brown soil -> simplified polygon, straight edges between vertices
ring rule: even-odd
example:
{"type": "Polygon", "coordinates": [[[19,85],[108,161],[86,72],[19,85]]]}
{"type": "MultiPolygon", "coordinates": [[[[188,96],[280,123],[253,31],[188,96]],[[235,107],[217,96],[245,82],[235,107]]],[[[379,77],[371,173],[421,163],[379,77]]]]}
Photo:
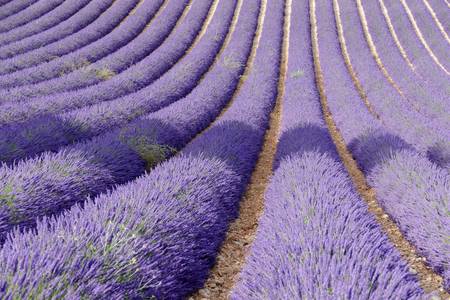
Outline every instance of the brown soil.
{"type": "Polygon", "coordinates": [[[339,131],[333,119],[330,111],[327,102],[323,80],[322,70],[320,65],[319,52],[319,46],[317,36],[317,22],[315,14],[315,0],[310,0],[310,11],[311,33],[316,80],[320,96],[320,100],[325,121],[342,160],[353,182],[363,199],[367,202],[369,211],[374,214],[375,218],[391,241],[399,251],[404,259],[408,262],[412,270],[416,273],[423,288],[426,292],[438,291],[443,299],[450,298],[449,294],[444,291],[442,285],[443,279],[425,264],[425,259],[417,254],[415,248],[405,239],[397,226],[393,221],[383,210],[378,203],[374,190],[368,184],[362,172],[358,167],[356,162],[347,148],[342,136],[339,131]]]}
{"type": "MultiPolygon", "coordinates": [[[[255,168],[240,205],[239,217],[231,224],[226,237],[217,258],[216,264],[212,270],[204,288],[194,295],[191,299],[227,299],[237,279],[238,275],[244,264],[249,248],[255,237],[259,218],[264,210],[264,194],[272,172],[272,166],[277,146],[281,121],[281,100],[284,94],[284,87],[286,78],[289,35],[291,0],[288,0],[285,9],[285,16],[284,33],[278,90],[278,94],[275,106],[270,117],[269,129],[266,131],[264,143],[255,168]]],[[[266,0],[263,1],[264,10],[260,15],[261,19],[258,26],[259,36],[261,33],[262,27],[262,23],[265,13],[266,0]]]]}

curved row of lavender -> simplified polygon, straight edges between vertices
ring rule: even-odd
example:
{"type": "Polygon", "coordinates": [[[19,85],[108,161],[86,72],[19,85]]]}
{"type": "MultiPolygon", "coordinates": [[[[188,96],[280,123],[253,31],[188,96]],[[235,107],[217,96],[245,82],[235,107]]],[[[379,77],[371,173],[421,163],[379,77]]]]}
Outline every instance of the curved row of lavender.
{"type": "Polygon", "coordinates": [[[61,1],[49,1],[46,3],[36,0],[21,0],[17,1],[10,1],[10,3],[5,4],[1,7],[0,14],[0,34],[8,30],[10,23],[14,28],[16,23],[24,19],[26,23],[27,22],[39,17],[52,9],[63,2],[61,1]]]}
{"type": "MultiPolygon", "coordinates": [[[[212,64],[225,35],[216,30],[215,32],[209,31],[200,41],[198,45],[170,70],[156,81],[152,85],[137,92],[115,100],[80,109],[64,114],[45,117],[15,126],[9,126],[2,128],[0,135],[0,160],[9,163],[15,160],[36,154],[45,150],[56,150],[61,146],[77,141],[90,138],[118,126],[122,126],[133,119],[165,106],[175,101],[189,93],[212,64]],[[186,72],[188,66],[190,72],[186,72]]],[[[230,53],[223,64],[236,71],[243,67],[240,63],[236,53],[230,53]]]]}
{"type": "Polygon", "coordinates": [[[92,297],[167,298],[184,298],[201,286],[207,277],[230,221],[237,215],[238,203],[258,156],[277,93],[277,81],[282,31],[283,4],[278,1],[269,1],[263,35],[252,73],[233,106],[223,115],[223,119],[188,146],[182,154],[157,167],[149,174],[129,184],[85,204],[83,210],[78,206],[57,220],[45,220],[39,224],[37,235],[29,234],[17,235],[6,243],[0,253],[0,264],[4,271],[0,278],[2,291],[9,296],[15,295],[24,297],[37,294],[38,286],[42,287],[40,296],[79,297],[88,294],[92,297]],[[28,272],[23,264],[27,257],[33,260],[35,273],[28,272]],[[21,288],[14,289],[19,279],[21,288]],[[33,274],[40,274],[39,279],[33,274]]]}
{"type": "MultiPolygon", "coordinates": [[[[5,166],[0,169],[1,188],[4,198],[8,199],[0,209],[0,241],[4,240],[6,233],[15,225],[26,227],[34,226],[36,219],[41,216],[60,212],[83,200],[87,194],[96,195],[115,185],[127,182],[142,174],[147,166],[151,166],[160,160],[172,155],[174,149],[179,149],[210,123],[229,99],[243,70],[243,64],[234,70],[218,64],[200,85],[187,97],[155,114],[134,122],[123,128],[119,128],[84,143],[77,144],[63,149],[57,153],[46,153],[35,159],[22,162],[11,168],[5,166]],[[211,93],[211,88],[215,89],[218,93],[211,93]],[[185,113],[180,116],[179,112],[185,113]]],[[[228,49],[222,54],[239,53],[238,58],[244,60],[248,54],[256,22],[257,2],[249,2],[246,6],[250,11],[244,12],[228,49]]],[[[212,39],[223,22],[229,22],[230,18],[222,8],[237,3],[224,1],[217,9],[217,14],[204,36],[212,39]]],[[[223,61],[229,56],[222,56],[223,61]]]]}
{"type": "MultiPolygon", "coordinates": [[[[97,41],[53,60],[23,70],[21,69],[27,67],[29,63],[34,64],[33,60],[24,60],[23,64],[19,60],[13,67],[18,68],[19,72],[14,72],[0,77],[0,87],[7,87],[31,84],[50,79],[69,73],[95,62],[106,56],[115,52],[135,39],[146,27],[152,20],[155,15],[162,7],[164,0],[156,1],[144,1],[134,13],[126,18],[122,23],[111,32],[97,41]]],[[[2,73],[9,72],[9,68],[3,69],[0,61],[0,69],[2,73]]],[[[5,63],[9,62],[6,59],[5,63]]]]}
{"type": "MultiPolygon", "coordinates": [[[[410,145],[405,142],[393,132],[383,127],[382,123],[373,117],[366,108],[354,87],[343,60],[337,35],[332,3],[317,5],[318,39],[318,54],[322,68],[325,93],[332,116],[346,144],[376,192],[377,199],[383,208],[397,224],[406,238],[415,246],[419,254],[425,256],[432,267],[446,278],[448,287],[448,266],[450,250],[447,239],[448,219],[446,212],[448,205],[449,184],[448,171],[442,169],[431,163],[424,154],[420,154],[410,145]],[[413,166],[428,170],[418,173],[414,170],[413,166]],[[396,195],[403,195],[409,199],[397,198],[396,195]],[[376,182],[390,182],[384,186],[376,182]],[[391,169],[401,164],[401,168],[391,169]],[[407,165],[404,160],[410,161],[407,165]]],[[[448,162],[448,158],[443,157],[441,163],[448,162]]],[[[440,159],[434,157],[435,162],[440,159]]]]}
{"type": "MultiPolygon", "coordinates": [[[[64,112],[110,100],[138,91],[149,85],[170,69],[179,59],[183,57],[198,35],[211,7],[212,0],[197,1],[194,9],[189,12],[160,47],[142,60],[131,66],[123,72],[103,78],[103,71],[109,68],[88,68],[72,74],[78,79],[72,83],[83,85],[91,81],[95,82],[100,81],[98,84],[89,86],[83,89],[76,90],[54,94],[21,103],[7,103],[0,106],[0,126],[23,122],[41,116],[64,112]]],[[[137,45],[137,50],[129,45],[120,49],[120,54],[129,53],[132,59],[132,53],[143,53],[142,45],[137,45]]],[[[52,90],[52,80],[43,84],[45,89],[52,90]]],[[[130,61],[122,62],[114,61],[119,66],[127,65],[130,61]]],[[[180,6],[180,2],[171,1],[168,5],[180,6]]],[[[149,31],[154,35],[158,34],[158,28],[149,31]]],[[[65,82],[62,77],[60,81],[62,88],[65,82]]],[[[151,43],[148,47],[157,46],[151,43]]],[[[180,15],[183,9],[179,7],[180,15]]],[[[97,62],[99,67],[103,62],[97,62]]],[[[111,59],[111,54],[106,60],[111,59]]],[[[33,92],[33,88],[28,89],[33,92]]],[[[160,17],[165,16],[161,13],[160,17]]]]}
{"type": "MultiPolygon", "coordinates": [[[[352,65],[371,104],[380,117],[385,127],[397,134],[407,142],[413,145],[420,151],[425,153],[437,145],[441,145],[443,152],[442,156],[447,156],[450,160],[450,141],[447,134],[449,125],[441,120],[427,118],[414,109],[413,106],[417,99],[405,91],[405,97],[402,97],[383,75],[380,69],[373,58],[365,39],[363,31],[358,15],[356,3],[347,1],[336,1],[337,13],[340,13],[340,18],[342,25],[348,53],[352,65]]],[[[444,162],[444,165],[450,163],[450,161],[444,162]]]]}
{"type": "MultiPolygon", "coordinates": [[[[218,13],[221,19],[216,18],[210,28],[195,47],[180,60],[175,66],[149,86],[139,91],[111,101],[102,102],[98,104],[62,114],[56,115],[50,115],[15,125],[3,127],[0,133],[0,161],[8,163],[31,156],[46,150],[56,150],[62,146],[78,141],[90,138],[118,126],[122,126],[138,117],[159,109],[189,94],[204,74],[212,64],[223,43],[232,15],[232,6],[224,7],[220,6],[218,13]],[[226,7],[227,13],[223,11],[226,7]]],[[[237,59],[231,55],[226,62],[235,68],[240,69],[239,61],[233,61],[237,59]]]]}
{"type": "MultiPolygon", "coordinates": [[[[0,46],[4,46],[8,44],[19,40],[39,33],[52,28],[78,12],[78,10],[87,5],[90,1],[86,0],[74,1],[65,1],[61,3],[61,0],[51,0],[49,1],[43,1],[43,3],[52,2],[56,1],[59,5],[49,12],[41,16],[30,21],[23,25],[3,33],[0,36],[0,46]]],[[[18,17],[15,15],[14,19],[18,17]]]]}
{"type": "Polygon", "coordinates": [[[448,92],[448,76],[435,62],[431,57],[423,45],[414,31],[414,29],[408,18],[407,14],[400,2],[401,1],[383,0],[389,13],[393,26],[397,33],[398,38],[413,64],[416,68],[418,72],[431,79],[439,85],[442,86],[443,90],[448,92]]]}
{"type": "Polygon", "coordinates": [[[376,1],[367,2],[362,3],[370,32],[374,43],[376,46],[381,60],[397,84],[401,87],[403,92],[412,94],[415,98],[418,108],[422,111],[427,114],[429,118],[441,118],[443,125],[449,122],[448,115],[450,111],[446,104],[447,102],[448,94],[430,78],[427,76],[423,76],[410,68],[398,49],[390,32],[380,6],[376,1]]]}
{"type": "Polygon", "coordinates": [[[87,26],[94,21],[109,7],[113,4],[114,0],[90,0],[85,7],[80,7],[79,1],[69,1],[74,3],[76,13],[59,24],[49,29],[42,32],[9,44],[4,46],[0,47],[0,59],[7,59],[37,48],[44,47],[50,43],[58,41],[79,31],[87,26]]]}
{"type": "MultiPolygon", "coordinates": [[[[135,0],[129,1],[124,0],[117,1],[102,13],[91,23],[77,32],[62,39],[49,44],[49,45],[32,50],[15,56],[9,59],[0,62],[0,74],[6,74],[17,71],[24,68],[28,68],[41,63],[52,60],[75,51],[85,46],[95,42],[115,29],[127,16],[138,3],[140,0],[135,0]]],[[[4,82],[2,77],[0,77],[1,87],[11,87],[8,82],[4,82]]]]}
{"type": "MultiPolygon", "coordinates": [[[[26,101],[30,101],[37,97],[45,98],[46,96],[51,97],[50,101],[54,101],[56,97],[60,97],[69,98],[68,94],[63,94],[64,92],[68,93],[77,94],[81,89],[91,87],[96,84],[104,82],[110,79],[126,81],[123,77],[130,77],[127,81],[132,81],[136,77],[140,77],[149,69],[148,65],[155,50],[168,43],[173,42],[172,47],[180,51],[178,55],[184,53],[179,48],[186,50],[191,43],[192,35],[198,31],[197,29],[201,24],[204,18],[199,20],[192,21],[192,29],[187,25],[184,17],[181,21],[180,17],[187,5],[188,0],[172,2],[169,1],[167,5],[137,37],[116,51],[91,64],[90,62],[81,62],[84,66],[67,74],[62,74],[58,77],[54,77],[49,80],[39,82],[35,84],[25,85],[5,90],[0,90],[0,103],[18,103],[26,101]],[[183,30],[189,31],[190,35],[186,32],[185,42],[178,40],[183,38],[179,32],[183,30]],[[183,24],[181,30],[177,24],[183,24]],[[121,74],[124,70],[128,73],[121,74]]],[[[201,17],[205,10],[200,10],[198,17],[201,17]]],[[[176,57],[172,59],[176,62],[176,57]]],[[[165,61],[165,65],[170,64],[165,61]]],[[[41,98],[36,102],[41,102],[41,98]]]]}
{"type": "Polygon", "coordinates": [[[265,195],[265,209],[259,223],[255,241],[230,299],[422,299],[423,293],[415,276],[409,273],[407,265],[370,213],[366,204],[358,195],[337,153],[322,116],[318,91],[316,90],[311,45],[308,3],[293,1],[291,19],[288,70],[282,109],[280,137],[275,158],[274,173],[265,195]]]}

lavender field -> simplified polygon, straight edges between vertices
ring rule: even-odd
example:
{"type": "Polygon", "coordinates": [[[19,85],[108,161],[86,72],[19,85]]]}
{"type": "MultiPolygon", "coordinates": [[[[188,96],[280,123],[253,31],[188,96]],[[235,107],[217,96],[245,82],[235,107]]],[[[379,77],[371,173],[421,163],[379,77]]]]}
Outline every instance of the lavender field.
{"type": "Polygon", "coordinates": [[[450,300],[450,0],[0,0],[0,300],[43,299],[199,299],[268,300],[406,299],[450,300]]]}

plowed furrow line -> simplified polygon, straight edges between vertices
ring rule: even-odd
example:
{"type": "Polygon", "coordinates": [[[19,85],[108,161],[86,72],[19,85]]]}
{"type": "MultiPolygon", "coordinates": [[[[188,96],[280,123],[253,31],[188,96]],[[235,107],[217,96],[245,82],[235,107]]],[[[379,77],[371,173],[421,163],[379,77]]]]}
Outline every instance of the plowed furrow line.
{"type": "Polygon", "coordinates": [[[381,8],[384,17],[387,23],[388,27],[389,30],[393,38],[396,45],[402,56],[410,68],[415,72],[415,68],[416,68],[409,58],[400,41],[393,25],[387,9],[384,3],[384,0],[379,0],[379,4],[381,8]]]}
{"type": "Polygon", "coordinates": [[[400,1],[406,12],[409,20],[413,27],[416,34],[430,56],[437,65],[448,75],[450,75],[450,72],[443,66],[430,47],[426,41],[420,29],[417,24],[413,15],[408,5],[405,1],[406,0],[400,0],[400,1]]]}
{"type": "Polygon", "coordinates": [[[366,93],[363,88],[353,68],[347,48],[345,38],[343,31],[343,26],[341,20],[340,12],[339,7],[337,0],[333,0],[333,5],[339,42],[341,48],[341,52],[343,56],[345,64],[351,77],[354,84],[360,96],[368,110],[373,116],[379,120],[381,120],[380,116],[375,110],[368,98],[366,93]]]}
{"type": "Polygon", "coordinates": [[[311,35],[316,82],[319,93],[322,112],[330,134],[336,147],[340,157],[352,180],[358,192],[368,205],[369,211],[374,214],[377,221],[412,269],[416,271],[422,287],[428,292],[441,290],[442,277],[432,271],[416,253],[415,248],[405,239],[397,226],[390,217],[385,214],[378,202],[374,191],[368,184],[365,177],[347,147],[341,134],[334,121],[328,105],[320,59],[317,22],[315,13],[316,1],[310,0],[310,11],[311,35]]]}
{"type": "Polygon", "coordinates": [[[429,4],[428,0],[422,0],[425,5],[427,8],[437,26],[438,26],[439,30],[449,44],[450,44],[450,39],[443,26],[440,21],[431,5],[429,4]]]}

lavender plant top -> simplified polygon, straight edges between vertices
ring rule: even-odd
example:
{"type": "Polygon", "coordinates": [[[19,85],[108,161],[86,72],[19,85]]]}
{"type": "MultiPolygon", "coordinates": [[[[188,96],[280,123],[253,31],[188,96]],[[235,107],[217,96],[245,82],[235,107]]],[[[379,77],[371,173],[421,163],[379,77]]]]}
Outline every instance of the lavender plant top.
{"type": "Polygon", "coordinates": [[[410,273],[408,267],[368,210],[367,206],[357,195],[342,165],[326,154],[320,154],[316,152],[307,152],[302,155],[294,155],[283,160],[272,179],[265,196],[265,212],[259,223],[258,232],[246,265],[241,274],[241,279],[234,291],[232,299],[404,299],[423,299],[423,292],[415,276],[410,273]]]}
{"type": "Polygon", "coordinates": [[[118,188],[114,193],[106,194],[73,209],[62,218],[55,220],[44,219],[37,227],[38,236],[30,232],[19,236],[5,244],[0,253],[0,293],[5,297],[44,299],[104,298],[157,299],[179,299],[199,288],[206,278],[230,219],[229,207],[236,207],[238,178],[224,163],[212,158],[180,156],[158,167],[149,174],[128,185],[118,188]],[[27,267],[28,263],[33,264],[33,271],[27,267]]]}

